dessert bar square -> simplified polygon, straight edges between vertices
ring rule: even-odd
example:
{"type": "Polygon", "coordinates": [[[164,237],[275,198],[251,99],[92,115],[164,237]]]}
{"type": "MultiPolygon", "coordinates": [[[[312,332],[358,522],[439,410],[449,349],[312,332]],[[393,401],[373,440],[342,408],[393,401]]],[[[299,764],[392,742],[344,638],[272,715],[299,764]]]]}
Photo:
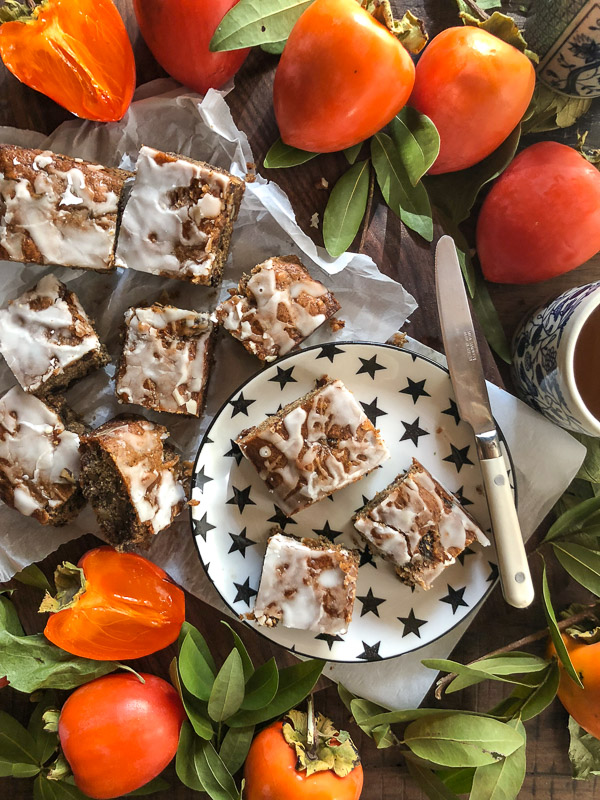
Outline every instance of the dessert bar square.
{"type": "Polygon", "coordinates": [[[390,455],[378,432],[352,394],[341,381],[323,377],[315,388],[257,426],[242,432],[236,440],[242,452],[276,496],[278,505],[288,517],[365,476],[387,459],[390,455]]]}
{"type": "Polygon", "coordinates": [[[85,430],[62,399],[56,396],[44,401],[24,392],[16,385],[0,399],[0,497],[6,504],[27,516],[32,516],[40,523],[54,526],[63,525],[76,516],[85,503],[78,481],[80,468],[79,449],[80,436],[85,430]]]}
{"type": "Polygon", "coordinates": [[[113,270],[118,213],[125,181],[133,174],[121,169],[107,167],[51,152],[23,148],[7,144],[0,144],[0,258],[20,262],[30,262],[105,271],[113,270]]]}
{"type": "Polygon", "coordinates": [[[332,543],[322,536],[318,539],[304,538],[300,539],[284,534],[279,528],[274,528],[268,541],[258,593],[252,616],[259,625],[270,627],[280,624],[287,627],[335,635],[345,633],[352,618],[358,572],[359,556],[357,552],[332,543]]]}
{"type": "Polygon", "coordinates": [[[232,336],[241,341],[246,349],[263,361],[272,361],[288,352],[309,336],[340,309],[340,305],[332,293],[321,283],[312,277],[298,258],[291,255],[283,257],[273,257],[253,268],[250,274],[243,276],[236,290],[230,290],[231,296],[217,307],[215,317],[232,336]]]}
{"type": "Polygon", "coordinates": [[[81,485],[109,542],[118,548],[149,541],[152,536],[168,526],[184,507],[186,499],[183,484],[185,469],[174,449],[165,442],[169,434],[165,428],[141,417],[131,415],[114,418],[81,438],[81,485]]]}
{"type": "Polygon", "coordinates": [[[381,556],[393,564],[401,581],[411,586],[418,585],[425,589],[429,589],[433,580],[467,547],[476,541],[485,546],[490,543],[476,523],[453,495],[446,491],[439,482],[414,458],[410,469],[395,480],[354,515],[353,524],[374,553],[381,556]]]}
{"type": "Polygon", "coordinates": [[[242,180],[217,167],[176,154],[165,153],[143,145],[139,154],[134,185],[123,215],[120,229],[116,260],[117,265],[166,277],[187,280],[196,284],[216,285],[220,282],[224,264],[227,258],[233,225],[238,213],[245,187],[242,180]]]}
{"type": "Polygon", "coordinates": [[[108,354],[100,342],[92,324],[75,294],[53,275],[45,275],[30,291],[9,302],[8,306],[0,311],[0,351],[24,390],[41,396],[69,385],[73,380],[83,377],[91,370],[104,366],[109,360],[108,354]]]}
{"type": "Polygon", "coordinates": [[[120,402],[136,404],[159,411],[200,416],[204,408],[208,381],[212,362],[215,328],[207,313],[199,313],[156,303],[148,307],[131,307],[125,314],[126,335],[116,382],[116,393],[120,402]]]}

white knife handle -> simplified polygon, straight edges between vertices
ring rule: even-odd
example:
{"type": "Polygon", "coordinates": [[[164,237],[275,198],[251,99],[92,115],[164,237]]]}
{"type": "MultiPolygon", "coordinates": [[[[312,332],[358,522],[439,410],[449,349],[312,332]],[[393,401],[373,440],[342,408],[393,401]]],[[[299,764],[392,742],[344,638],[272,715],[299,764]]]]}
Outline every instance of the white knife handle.
{"type": "Polygon", "coordinates": [[[504,459],[502,455],[494,458],[481,459],[480,463],[497,551],[499,571],[504,599],[513,607],[524,608],[530,605],[534,597],[534,591],[520,527],[504,459]]]}

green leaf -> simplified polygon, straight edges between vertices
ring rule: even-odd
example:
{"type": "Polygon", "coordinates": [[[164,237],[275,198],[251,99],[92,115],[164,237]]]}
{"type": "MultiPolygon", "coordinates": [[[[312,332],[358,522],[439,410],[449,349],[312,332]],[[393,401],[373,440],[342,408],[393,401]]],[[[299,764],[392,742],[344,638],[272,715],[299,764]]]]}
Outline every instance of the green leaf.
{"type": "Polygon", "coordinates": [[[37,774],[40,769],[35,741],[29,732],[16,720],[5,712],[0,711],[0,776],[16,776],[15,769],[21,777],[31,777],[37,774]]]}
{"type": "Polygon", "coordinates": [[[552,541],[558,539],[563,539],[573,534],[582,532],[591,527],[600,525],[600,496],[598,496],[582,502],[564,512],[553,524],[550,528],[544,540],[546,542],[552,541]]]}
{"type": "Polygon", "coordinates": [[[426,189],[421,182],[413,187],[405,167],[391,138],[386,134],[378,133],[371,140],[371,154],[376,173],[378,183],[384,198],[391,210],[400,217],[405,225],[419,234],[429,242],[433,240],[433,223],[430,203],[426,189]]]}
{"type": "Polygon", "coordinates": [[[540,714],[554,699],[558,690],[560,678],[560,672],[557,661],[553,661],[548,667],[543,680],[538,686],[534,687],[525,695],[524,700],[519,708],[519,716],[522,721],[526,721],[540,714]]]}
{"type": "Polygon", "coordinates": [[[24,636],[24,632],[19,619],[18,614],[14,605],[6,596],[0,594],[0,631],[5,631],[16,636],[24,636]]]}
{"type": "Polygon", "coordinates": [[[245,690],[244,672],[241,658],[239,653],[235,648],[228,656],[215,679],[208,702],[208,712],[210,717],[217,722],[221,722],[232,716],[239,708],[244,698],[245,690]]]}
{"type": "Polygon", "coordinates": [[[366,733],[370,736],[373,729],[383,725],[401,724],[425,717],[448,713],[448,709],[410,709],[394,711],[389,711],[366,700],[358,698],[351,701],[351,711],[358,726],[366,733]],[[380,709],[379,711],[373,709],[380,709]]]}
{"type": "Polygon", "coordinates": [[[477,280],[470,247],[464,235],[457,224],[448,218],[440,209],[436,209],[435,215],[444,232],[453,238],[456,246],[457,254],[461,268],[462,273],[470,296],[473,297],[475,293],[477,280]]]}
{"type": "Polygon", "coordinates": [[[446,786],[433,770],[428,769],[410,758],[406,758],[406,763],[409,773],[430,800],[458,800],[457,795],[446,786]]]}
{"type": "Polygon", "coordinates": [[[230,773],[210,742],[199,741],[194,753],[194,761],[197,772],[205,790],[213,800],[239,800],[240,794],[230,773]]]}
{"type": "Polygon", "coordinates": [[[351,244],[357,234],[364,216],[367,204],[369,189],[369,160],[363,160],[353,165],[336,183],[332,190],[325,209],[323,220],[323,235],[325,247],[331,256],[336,257],[344,253],[351,244]]]}
{"type": "Polygon", "coordinates": [[[600,596],[600,553],[570,542],[552,542],[554,551],[559,562],[572,578],[597,596],[600,596]]]}
{"type": "Polygon", "coordinates": [[[215,677],[212,669],[198,646],[196,637],[191,633],[187,633],[181,647],[178,663],[181,680],[186,689],[193,695],[201,700],[208,701],[210,697],[215,677]]]}
{"type": "Polygon", "coordinates": [[[449,714],[424,717],[409,724],[404,733],[404,742],[414,754],[441,766],[456,767],[482,766],[493,763],[511,754],[523,744],[523,737],[517,731],[496,719],[468,714],[449,714]]]}
{"type": "Polygon", "coordinates": [[[469,217],[474,204],[482,188],[501,174],[514,158],[521,134],[520,126],[517,126],[502,144],[486,158],[469,168],[455,172],[437,175],[427,176],[424,181],[432,205],[443,212],[446,217],[457,225],[469,217]]]}
{"type": "Polygon", "coordinates": [[[210,51],[233,50],[286,40],[294,25],[302,13],[311,4],[312,0],[240,0],[224,17],[215,32],[210,43],[210,51]]]}
{"type": "Polygon", "coordinates": [[[241,728],[229,728],[224,738],[219,751],[219,755],[226,767],[233,776],[242,766],[248,753],[254,734],[254,725],[241,728]]]}
{"type": "Polygon", "coordinates": [[[544,611],[551,638],[557,653],[559,659],[563,665],[568,675],[583,689],[583,684],[578,674],[574,668],[558,627],[555,613],[552,605],[546,570],[546,566],[544,561],[542,580],[542,593],[544,605],[544,611]]]}
{"type": "Polygon", "coordinates": [[[272,658],[257,669],[250,678],[246,685],[245,696],[240,708],[244,710],[256,710],[264,707],[270,703],[274,698],[277,692],[279,685],[279,672],[274,658],[272,658]]]}
{"type": "Polygon", "coordinates": [[[458,768],[456,769],[449,769],[437,771],[437,775],[443,781],[447,788],[456,794],[466,794],[470,793],[472,786],[475,768],[458,768]]]}
{"type": "Polygon", "coordinates": [[[475,292],[472,301],[475,313],[486,339],[495,353],[508,364],[512,362],[510,347],[496,309],[491,298],[487,285],[481,276],[477,274],[475,292]]]}
{"type": "MultiPolygon", "coordinates": [[[[355,695],[350,692],[341,682],[337,684],[338,695],[347,709],[351,712],[351,704],[352,700],[357,699],[355,695]]],[[[384,711],[388,710],[380,706],[376,706],[380,711],[384,711]]]]}
{"type": "Polygon", "coordinates": [[[265,168],[269,169],[294,167],[305,163],[316,157],[318,153],[306,151],[287,145],[279,138],[271,147],[267,153],[263,163],[265,168]]]}
{"type": "Polygon", "coordinates": [[[440,138],[436,128],[431,119],[410,106],[405,106],[390,123],[390,133],[412,185],[415,186],[432,165],[438,155],[440,147],[440,138]]]}
{"type": "Polygon", "coordinates": [[[193,728],[189,722],[184,721],[180,733],[178,746],[175,763],[176,773],[180,781],[187,787],[196,791],[205,791],[205,790],[197,771],[195,761],[195,752],[200,741],[194,734],[193,728]]]}
{"type": "Polygon", "coordinates": [[[34,800],[89,800],[89,798],[74,785],[63,781],[50,780],[39,774],[34,783],[33,792],[34,800]]]}
{"type": "Polygon", "coordinates": [[[230,631],[234,640],[234,646],[241,658],[243,668],[244,680],[248,681],[254,673],[254,666],[250,656],[242,640],[235,630],[226,621],[222,620],[222,624],[226,626],[230,631]]]}
{"type": "Polygon", "coordinates": [[[217,671],[215,662],[209,647],[204,637],[197,628],[184,620],[178,639],[178,647],[180,651],[188,633],[212,672],[214,676],[217,671]]]}
{"type": "Polygon", "coordinates": [[[471,793],[472,800],[515,800],[518,796],[526,774],[526,766],[525,729],[520,721],[516,720],[508,724],[520,733],[524,741],[523,745],[502,760],[496,763],[478,767],[475,771],[471,793]]]}
{"type": "Polygon", "coordinates": [[[281,55],[284,49],[287,40],[282,40],[278,42],[270,42],[261,44],[260,46],[263,51],[269,54],[276,55],[281,55]]]}
{"type": "MultiPolygon", "coordinates": [[[[513,683],[522,683],[519,677],[512,679],[507,676],[520,676],[531,673],[539,673],[547,668],[549,662],[539,657],[518,651],[482,659],[466,666],[446,659],[427,659],[422,662],[426,667],[440,671],[457,673],[458,677],[453,680],[446,689],[447,693],[455,692],[488,679],[513,683]]],[[[530,681],[524,681],[525,685],[531,685],[530,681]]]]}
{"type": "Polygon", "coordinates": [[[584,461],[577,474],[576,478],[591,483],[600,484],[600,441],[598,438],[584,435],[573,432],[573,436],[585,446],[587,451],[584,461]]]}
{"type": "Polygon", "coordinates": [[[359,142],[357,144],[347,148],[343,152],[345,157],[349,164],[353,165],[358,157],[363,146],[364,142],[359,142]]]}
{"type": "Polygon", "coordinates": [[[370,734],[376,745],[377,749],[385,749],[399,744],[398,739],[393,732],[389,724],[383,724],[373,728],[370,734]]]}
{"type": "Polygon", "coordinates": [[[13,579],[25,585],[31,586],[53,594],[53,588],[44,574],[36,564],[31,564],[13,576],[13,579]]]}
{"type": "Polygon", "coordinates": [[[191,723],[196,734],[201,738],[207,740],[211,740],[214,735],[214,731],[211,720],[208,715],[208,706],[206,702],[197,698],[184,688],[182,688],[182,700],[187,716],[191,723]]]}
{"type": "Polygon", "coordinates": [[[279,688],[274,698],[268,705],[261,709],[244,711],[239,711],[227,721],[228,727],[244,727],[257,724],[280,716],[296,706],[312,691],[322,672],[325,662],[317,660],[306,660],[280,670],[279,675],[279,688]]]}
{"type": "Polygon", "coordinates": [[[2,655],[2,670],[6,675],[11,686],[18,691],[29,693],[45,688],[72,689],[93,679],[114,671],[120,667],[117,662],[97,661],[74,656],[53,645],[41,634],[29,636],[16,636],[6,631],[0,631],[0,651],[2,655]]]}
{"type": "Polygon", "coordinates": [[[55,691],[50,690],[44,693],[42,697],[37,704],[29,720],[28,727],[28,731],[31,735],[35,743],[37,762],[42,765],[46,763],[58,748],[59,743],[57,733],[44,730],[44,722],[42,718],[46,710],[59,707],[55,691]]]}
{"type": "Polygon", "coordinates": [[[124,795],[126,797],[144,796],[167,790],[171,788],[167,781],[160,777],[156,777],[141,787],[124,795]]]}
{"type": "Polygon", "coordinates": [[[600,740],[585,731],[570,715],[568,725],[570,741],[568,754],[572,770],[572,777],[577,780],[588,780],[593,777],[600,775],[600,740]]]}

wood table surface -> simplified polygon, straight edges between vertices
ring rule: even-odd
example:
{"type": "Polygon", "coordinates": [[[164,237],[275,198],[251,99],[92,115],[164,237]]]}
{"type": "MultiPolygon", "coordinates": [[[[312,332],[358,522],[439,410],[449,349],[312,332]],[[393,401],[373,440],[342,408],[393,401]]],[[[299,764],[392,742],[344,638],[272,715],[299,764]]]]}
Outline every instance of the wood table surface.
{"type": "MultiPolygon", "coordinates": [[[[441,344],[433,288],[433,264],[430,246],[408,232],[376,198],[363,247],[386,273],[403,283],[420,304],[406,328],[408,333],[440,349],[441,344]]],[[[527,775],[520,797],[524,800],[568,800],[573,797],[587,800],[600,795],[600,785],[571,781],[568,757],[567,714],[557,701],[540,716],[528,723],[527,775]]],[[[228,98],[236,124],[247,133],[260,172],[265,152],[278,136],[271,103],[271,88],[276,59],[255,49],[235,79],[235,87],[228,98]]],[[[348,723],[362,754],[365,771],[364,800],[419,800],[424,796],[407,775],[398,752],[392,748],[380,751],[351,723],[333,685],[329,684],[318,695],[318,707],[341,724],[348,723]]],[[[522,611],[507,608],[497,587],[452,655],[459,661],[467,661],[545,626],[540,603],[522,611]]],[[[300,226],[321,245],[320,233],[310,226],[311,215],[318,211],[321,220],[328,194],[320,184],[323,176],[331,187],[346,165],[343,155],[331,154],[294,169],[269,171],[268,177],[278,182],[290,197],[300,226]]],[[[574,271],[544,283],[523,287],[492,285],[490,290],[509,338],[523,314],[541,302],[574,285],[580,285],[600,278],[600,256],[574,271]]],[[[22,85],[0,66],[0,123],[49,133],[70,115],[51,101],[22,85]]],[[[165,75],[148,50],[139,33],[130,0],[117,0],[134,48],[139,84],[165,75]]],[[[218,655],[225,656],[230,643],[220,634],[219,613],[191,595],[187,596],[187,618],[204,632],[218,655]]],[[[409,6],[427,22],[430,34],[456,23],[453,4],[447,0],[418,0],[409,6]]],[[[449,706],[485,710],[503,696],[501,685],[488,682],[452,696],[449,706]]],[[[40,630],[43,623],[36,613],[40,597],[38,591],[21,586],[14,596],[28,633],[40,630]]],[[[75,560],[99,541],[91,535],[67,544],[40,564],[49,577],[59,560],[75,560]]],[[[290,657],[279,648],[246,630],[245,639],[252,654],[259,661],[275,653],[280,664],[290,657]]],[[[0,694],[0,707],[24,720],[31,711],[26,697],[7,689],[0,694]]],[[[23,800],[32,796],[31,781],[0,779],[0,798],[23,800]]],[[[137,663],[140,668],[166,677],[167,666],[174,653],[171,648],[137,663]]],[[[168,770],[167,775],[172,788],[154,796],[159,800],[189,800],[196,794],[180,785],[168,770]]],[[[486,345],[482,345],[488,378],[510,384],[510,375],[504,366],[497,367],[486,345]]],[[[566,604],[573,596],[565,589],[556,588],[555,605],[566,604]]],[[[573,144],[575,130],[551,133],[550,137],[573,144]]],[[[582,131],[594,121],[594,108],[580,124],[582,131]]],[[[538,558],[532,560],[534,578],[539,586],[538,558]]],[[[430,691],[425,705],[437,705],[430,691]]]]}

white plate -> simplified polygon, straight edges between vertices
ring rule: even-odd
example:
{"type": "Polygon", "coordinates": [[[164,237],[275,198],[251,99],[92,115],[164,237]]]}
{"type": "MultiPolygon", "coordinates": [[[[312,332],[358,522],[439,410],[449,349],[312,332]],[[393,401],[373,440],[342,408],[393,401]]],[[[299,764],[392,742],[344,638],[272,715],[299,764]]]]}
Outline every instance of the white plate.
{"type": "Polygon", "coordinates": [[[299,654],[335,661],[360,663],[394,657],[426,645],[451,630],[475,609],[492,587],[498,574],[494,548],[474,545],[440,575],[430,591],[413,590],[399,582],[390,564],[368,555],[350,520],[353,513],[409,466],[414,455],[448,489],[456,493],[484,530],[489,530],[489,518],[471,429],[458,418],[448,371],[425,358],[388,345],[356,342],[312,346],[277,360],[238,388],[217,414],[199,449],[194,471],[192,496],[199,504],[192,507],[192,525],[199,554],[208,575],[226,604],[240,616],[252,609],[259,583],[266,541],[271,527],[277,523],[289,533],[305,536],[325,535],[334,540],[363,550],[353,617],[346,635],[336,637],[281,627],[266,628],[247,622],[266,637],[299,654]],[[325,374],[343,380],[379,429],[393,457],[370,475],[287,519],[277,508],[274,497],[233,441],[243,429],[257,424],[284,405],[314,388],[314,381],[325,374]]]}

